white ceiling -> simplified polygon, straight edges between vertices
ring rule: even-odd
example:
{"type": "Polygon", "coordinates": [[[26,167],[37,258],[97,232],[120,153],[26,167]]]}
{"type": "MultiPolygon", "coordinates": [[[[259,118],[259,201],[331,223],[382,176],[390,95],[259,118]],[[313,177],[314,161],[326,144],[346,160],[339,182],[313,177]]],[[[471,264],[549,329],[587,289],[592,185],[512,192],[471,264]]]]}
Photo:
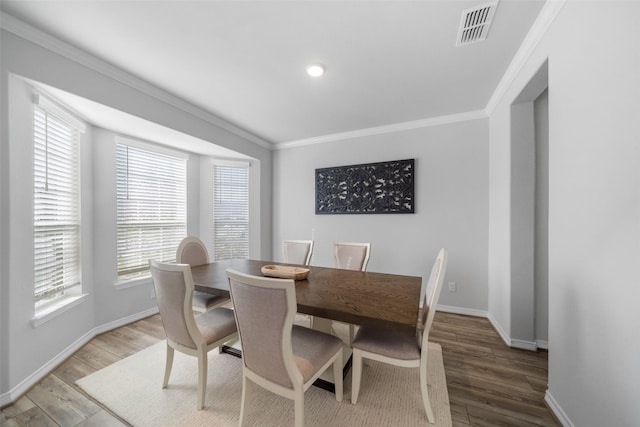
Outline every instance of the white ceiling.
{"type": "Polygon", "coordinates": [[[544,4],[544,0],[500,0],[486,41],[455,48],[456,38],[463,10],[488,3],[484,0],[408,1],[150,1],[61,1],[55,0],[25,1],[1,0],[2,11],[102,59],[274,144],[298,141],[340,133],[483,110],[544,4]],[[309,62],[321,62],[328,68],[324,77],[315,80],[304,73],[309,62]]]}

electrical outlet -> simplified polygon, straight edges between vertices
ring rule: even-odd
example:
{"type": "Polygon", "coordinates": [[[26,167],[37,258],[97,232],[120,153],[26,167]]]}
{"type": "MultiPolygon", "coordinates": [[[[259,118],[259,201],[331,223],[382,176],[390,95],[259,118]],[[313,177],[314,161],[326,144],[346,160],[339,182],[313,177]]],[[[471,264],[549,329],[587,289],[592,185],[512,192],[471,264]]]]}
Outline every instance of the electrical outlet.
{"type": "Polygon", "coordinates": [[[456,292],[457,288],[456,286],[456,282],[448,282],[448,286],[449,292],[456,292]]]}

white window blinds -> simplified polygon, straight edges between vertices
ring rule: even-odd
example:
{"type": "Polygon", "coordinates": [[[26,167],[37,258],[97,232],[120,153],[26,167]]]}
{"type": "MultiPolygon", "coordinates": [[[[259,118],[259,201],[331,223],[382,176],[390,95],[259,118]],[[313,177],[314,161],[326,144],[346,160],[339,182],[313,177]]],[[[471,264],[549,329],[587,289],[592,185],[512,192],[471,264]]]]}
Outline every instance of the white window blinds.
{"type": "Polygon", "coordinates": [[[35,303],[42,303],[51,298],[63,295],[72,288],[80,285],[80,231],[79,130],[37,105],[34,108],[34,258],[35,303]]]}
{"type": "Polygon", "coordinates": [[[117,159],[117,255],[118,280],[125,280],[149,275],[148,260],[152,259],[164,262],[175,262],[176,250],[180,242],[186,235],[186,157],[178,154],[174,155],[130,145],[118,143],[116,151],[117,159]]]}
{"type": "Polygon", "coordinates": [[[214,164],[214,259],[219,260],[237,258],[248,258],[249,254],[249,173],[248,165],[236,165],[214,164]]]}

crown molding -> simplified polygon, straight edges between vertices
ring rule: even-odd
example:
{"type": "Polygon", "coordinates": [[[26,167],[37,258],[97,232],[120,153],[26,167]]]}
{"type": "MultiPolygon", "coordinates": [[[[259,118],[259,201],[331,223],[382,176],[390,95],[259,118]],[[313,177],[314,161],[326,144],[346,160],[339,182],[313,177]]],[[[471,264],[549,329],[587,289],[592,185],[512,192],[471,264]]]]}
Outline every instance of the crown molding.
{"type": "Polygon", "coordinates": [[[567,0],[547,0],[542,9],[499,83],[493,93],[484,110],[450,115],[363,129],[296,140],[275,144],[276,150],[316,144],[360,137],[401,131],[489,117],[492,113],[543,37],[564,5],[567,0]]]}
{"type": "Polygon", "coordinates": [[[488,117],[492,114],[497,106],[504,96],[516,77],[518,75],[549,28],[566,2],[566,0],[547,0],[543,7],[506,71],[488,102],[485,111],[488,117]]]}
{"type": "Polygon", "coordinates": [[[477,110],[468,112],[405,122],[344,132],[315,137],[301,139],[275,144],[275,150],[297,147],[361,137],[374,135],[378,135],[415,129],[436,126],[458,122],[487,118],[488,116],[484,110],[477,110]]]}
{"type": "Polygon", "coordinates": [[[277,150],[368,136],[378,135],[489,117],[503,97],[566,2],[566,0],[547,0],[542,9],[488,102],[485,109],[412,121],[300,139],[279,143],[271,143],[185,101],[159,88],[81,50],[21,21],[5,13],[0,11],[0,27],[21,37],[131,87],[203,120],[250,141],[264,148],[277,150]]]}
{"type": "Polygon", "coordinates": [[[43,31],[36,28],[0,10],[0,28],[1,28],[37,45],[65,57],[90,69],[155,98],[178,109],[207,122],[269,150],[273,149],[273,144],[218,117],[197,107],[178,97],[167,92],[152,84],[134,76],[113,65],[94,56],[78,48],[60,40],[43,31]]]}

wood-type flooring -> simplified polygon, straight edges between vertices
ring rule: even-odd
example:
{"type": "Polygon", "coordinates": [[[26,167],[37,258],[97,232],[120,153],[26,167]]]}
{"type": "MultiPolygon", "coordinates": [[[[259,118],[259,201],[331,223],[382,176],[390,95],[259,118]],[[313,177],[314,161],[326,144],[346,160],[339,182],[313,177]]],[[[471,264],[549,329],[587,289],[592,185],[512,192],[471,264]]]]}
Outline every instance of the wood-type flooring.
{"type": "MultiPolygon", "coordinates": [[[[543,401],[547,383],[547,352],[512,349],[506,346],[487,319],[447,313],[437,312],[429,339],[440,344],[442,348],[453,422],[453,426],[559,426],[543,401]]],[[[164,332],[159,316],[155,315],[97,336],[76,352],[12,405],[3,408],[0,414],[1,427],[26,426],[96,426],[105,427],[130,425],[88,396],[75,385],[75,381],[164,339],[164,332]]]]}

